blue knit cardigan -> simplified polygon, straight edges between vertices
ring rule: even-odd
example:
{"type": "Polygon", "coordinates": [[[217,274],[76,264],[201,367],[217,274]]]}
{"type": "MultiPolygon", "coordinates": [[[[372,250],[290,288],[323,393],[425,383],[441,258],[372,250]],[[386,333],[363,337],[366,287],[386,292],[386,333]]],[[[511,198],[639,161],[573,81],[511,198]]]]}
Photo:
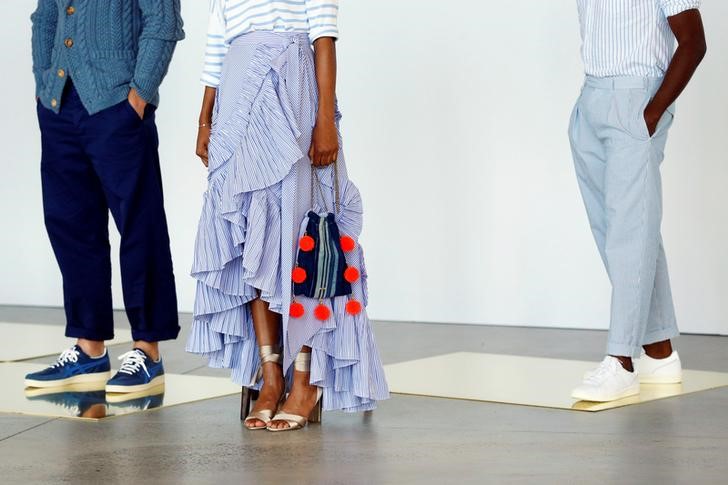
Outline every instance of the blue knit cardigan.
{"type": "Polygon", "coordinates": [[[44,106],[56,112],[60,111],[63,89],[70,77],[86,109],[93,114],[120,102],[127,98],[130,88],[135,88],[144,100],[156,106],[159,101],[158,89],[166,74],[177,42],[184,38],[183,24],[180,12],[180,0],[38,0],[37,10],[32,14],[32,38],[33,70],[36,82],[36,94],[44,106]]]}

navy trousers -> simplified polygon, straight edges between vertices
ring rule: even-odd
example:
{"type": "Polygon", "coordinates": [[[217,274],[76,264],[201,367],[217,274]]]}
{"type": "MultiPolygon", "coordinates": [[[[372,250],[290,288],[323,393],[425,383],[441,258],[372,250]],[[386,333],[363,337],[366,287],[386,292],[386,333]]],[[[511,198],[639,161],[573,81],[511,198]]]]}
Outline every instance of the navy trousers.
{"type": "Polygon", "coordinates": [[[90,117],[70,81],[63,94],[61,112],[57,114],[37,104],[42,143],[41,167],[45,224],[63,278],[64,302],[67,321],[66,333],[68,337],[102,340],[112,340],[114,333],[111,286],[111,264],[108,228],[110,211],[121,236],[120,263],[124,301],[134,339],[152,342],[176,338],[179,332],[176,295],[163,197],[158,152],[158,137],[154,117],[154,106],[148,106],[143,121],[126,100],[90,117]]]}

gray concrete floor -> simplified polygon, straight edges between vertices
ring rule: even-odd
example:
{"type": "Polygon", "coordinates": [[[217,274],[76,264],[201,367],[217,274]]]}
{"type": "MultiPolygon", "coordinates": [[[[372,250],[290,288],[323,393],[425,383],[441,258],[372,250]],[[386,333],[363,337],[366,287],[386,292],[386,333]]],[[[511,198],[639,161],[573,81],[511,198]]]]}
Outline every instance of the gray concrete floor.
{"type": "MultiPolygon", "coordinates": [[[[238,420],[238,396],[234,396],[92,423],[67,420],[0,415],[0,484],[33,483],[139,483],[172,484],[243,483],[269,484],[288,483],[362,484],[397,483],[618,483],[623,484],[728,483],[728,388],[593,414],[517,406],[395,395],[370,414],[326,413],[323,423],[298,432],[278,434],[245,431],[238,420]]],[[[375,329],[385,364],[460,350],[591,360],[600,359],[606,334],[596,331],[585,331],[376,322],[375,329]]],[[[728,338],[706,336],[683,336],[677,344],[688,368],[728,372],[728,338]]],[[[199,358],[184,354],[185,335],[162,348],[168,372],[225,376],[225,372],[207,369],[199,358]]],[[[0,306],[0,320],[34,323],[64,323],[60,310],[0,306]]],[[[118,315],[118,326],[128,326],[122,313],[118,315]]],[[[183,327],[188,329],[190,317],[182,314],[183,327]]],[[[111,348],[112,358],[127,348],[111,348]]]]}

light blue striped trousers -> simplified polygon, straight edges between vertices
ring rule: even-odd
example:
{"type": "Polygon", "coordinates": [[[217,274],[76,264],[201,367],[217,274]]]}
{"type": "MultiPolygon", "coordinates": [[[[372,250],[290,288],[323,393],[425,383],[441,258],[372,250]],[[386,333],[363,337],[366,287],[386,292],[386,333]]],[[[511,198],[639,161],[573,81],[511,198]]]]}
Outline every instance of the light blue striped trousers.
{"type": "Polygon", "coordinates": [[[660,229],[662,216],[662,194],[660,168],[669,129],[674,118],[674,107],[670,107],[660,121],[656,133],[650,138],[643,114],[646,106],[660,85],[662,79],[633,77],[598,78],[588,77],[573,112],[569,131],[576,172],[593,234],[612,285],[611,314],[607,353],[611,355],[639,357],[643,345],[670,339],[678,335],[665,253],[660,229]]]}

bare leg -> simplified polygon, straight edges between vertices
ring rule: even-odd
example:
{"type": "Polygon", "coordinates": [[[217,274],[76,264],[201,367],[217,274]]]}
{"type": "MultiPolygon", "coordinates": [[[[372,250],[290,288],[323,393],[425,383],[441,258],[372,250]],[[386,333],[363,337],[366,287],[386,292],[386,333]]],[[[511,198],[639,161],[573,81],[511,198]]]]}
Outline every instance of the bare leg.
{"type": "Polygon", "coordinates": [[[103,354],[105,350],[105,346],[104,341],[96,341],[80,338],[77,340],[77,344],[81,349],[85,353],[91,357],[99,357],[103,354]]]}
{"type": "MultiPolygon", "coordinates": [[[[673,350],[670,339],[663,341],[645,345],[643,347],[648,356],[655,359],[664,359],[669,357],[673,354],[673,350]]],[[[634,371],[633,363],[631,357],[621,356],[612,356],[619,360],[625,370],[632,372],[634,371]]]]}
{"type": "Polygon", "coordinates": [[[629,372],[634,372],[633,362],[631,357],[621,356],[612,356],[619,360],[623,368],[629,372]]]}
{"type": "MultiPolygon", "coordinates": [[[[281,323],[280,315],[269,310],[269,304],[259,298],[250,303],[253,320],[253,324],[259,346],[270,345],[278,345],[280,341],[281,323]]],[[[263,384],[252,412],[267,409],[275,409],[285,389],[285,384],[281,366],[271,362],[263,365],[263,384]]],[[[253,427],[261,427],[269,424],[256,419],[253,419],[247,422],[253,427]]]]}
{"type": "Polygon", "coordinates": [[[143,351],[154,361],[158,361],[160,357],[159,346],[158,342],[134,341],[134,347],[139,349],[143,351]]]}
{"type": "Polygon", "coordinates": [[[644,345],[643,348],[648,356],[655,359],[664,359],[671,356],[673,352],[673,349],[670,340],[666,340],[660,342],[644,345]]]}
{"type": "MultiPolygon", "coordinates": [[[[318,390],[316,386],[310,384],[310,372],[306,372],[294,371],[291,392],[283,406],[280,412],[301,416],[308,417],[316,405],[317,392],[318,390]]],[[[271,423],[271,427],[277,429],[288,428],[291,426],[285,421],[279,420],[275,420],[271,423]]],[[[310,354],[311,350],[309,347],[303,347],[301,352],[310,354]]]]}

